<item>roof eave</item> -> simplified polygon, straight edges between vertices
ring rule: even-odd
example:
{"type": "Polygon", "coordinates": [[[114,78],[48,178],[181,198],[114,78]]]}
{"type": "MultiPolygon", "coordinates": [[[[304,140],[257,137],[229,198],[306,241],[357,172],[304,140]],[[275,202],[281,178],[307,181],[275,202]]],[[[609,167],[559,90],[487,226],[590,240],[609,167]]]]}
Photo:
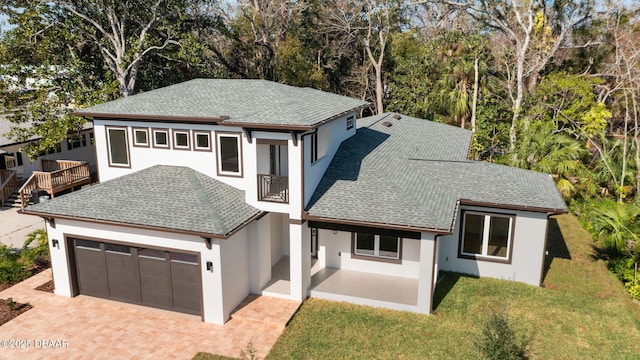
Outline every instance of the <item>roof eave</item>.
{"type": "Polygon", "coordinates": [[[568,213],[568,209],[564,208],[555,208],[541,207],[521,205],[508,204],[489,202],[476,201],[469,199],[465,199],[463,198],[459,200],[461,205],[475,206],[495,208],[525,211],[546,213],[557,214],[563,214],[568,213]]]}
{"type": "Polygon", "coordinates": [[[44,219],[61,219],[79,221],[99,224],[120,226],[150,230],[154,230],[195,236],[222,239],[227,239],[240,228],[233,229],[235,230],[227,234],[218,234],[181,229],[149,225],[145,225],[101,219],[85,217],[58,214],[34,211],[26,209],[18,210],[18,213],[29,215],[39,216],[44,219]]]}
{"type": "Polygon", "coordinates": [[[217,124],[222,122],[229,117],[226,116],[210,117],[182,116],[151,115],[141,114],[122,114],[110,113],[90,112],[76,111],[71,113],[71,115],[85,117],[89,117],[95,119],[137,120],[145,121],[173,122],[177,120],[185,122],[200,123],[206,123],[208,124],[213,123],[217,124]]]}
{"type": "Polygon", "coordinates": [[[348,225],[363,226],[396,230],[418,232],[427,232],[441,234],[452,234],[452,230],[448,229],[432,228],[415,226],[398,224],[385,223],[364,221],[360,220],[354,220],[335,218],[311,215],[306,212],[302,214],[302,219],[309,221],[325,222],[348,225]]]}

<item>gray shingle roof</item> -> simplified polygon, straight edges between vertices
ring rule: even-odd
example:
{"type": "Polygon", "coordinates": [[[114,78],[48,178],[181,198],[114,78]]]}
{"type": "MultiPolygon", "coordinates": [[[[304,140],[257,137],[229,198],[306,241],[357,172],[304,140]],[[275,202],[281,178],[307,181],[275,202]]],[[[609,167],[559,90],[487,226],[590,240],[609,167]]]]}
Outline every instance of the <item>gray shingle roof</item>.
{"type": "MultiPolygon", "coordinates": [[[[17,125],[7,119],[7,114],[4,115],[0,115],[0,147],[16,144],[17,142],[9,138],[7,135],[11,129],[17,125]]],[[[85,122],[83,129],[89,129],[93,128],[93,124],[90,122],[85,122]]],[[[28,122],[20,124],[21,127],[28,127],[32,126],[32,122],[28,122]]],[[[36,140],[40,138],[36,136],[29,139],[30,140],[36,140]]]]}
{"type": "Polygon", "coordinates": [[[224,116],[229,117],[224,122],[244,124],[259,124],[267,126],[312,126],[325,120],[369,104],[363,101],[308,88],[299,88],[264,80],[234,79],[197,79],[185,82],[105,103],[77,111],[76,115],[99,117],[165,118],[194,118],[215,120],[224,116]]]}
{"type": "Polygon", "coordinates": [[[455,127],[405,116],[398,120],[393,119],[391,113],[359,120],[357,134],[343,143],[326,172],[307,207],[309,215],[319,217],[447,231],[451,232],[458,201],[493,204],[497,207],[528,208],[538,211],[561,212],[567,209],[550,175],[494,164],[465,160],[472,133],[455,127]],[[384,127],[385,122],[392,123],[391,127],[384,127]]]}
{"type": "Polygon", "coordinates": [[[62,196],[49,201],[28,207],[26,211],[38,215],[60,216],[154,227],[180,232],[189,232],[225,236],[261,212],[257,209],[245,203],[245,192],[186,167],[166,166],[158,165],[62,196]]]}

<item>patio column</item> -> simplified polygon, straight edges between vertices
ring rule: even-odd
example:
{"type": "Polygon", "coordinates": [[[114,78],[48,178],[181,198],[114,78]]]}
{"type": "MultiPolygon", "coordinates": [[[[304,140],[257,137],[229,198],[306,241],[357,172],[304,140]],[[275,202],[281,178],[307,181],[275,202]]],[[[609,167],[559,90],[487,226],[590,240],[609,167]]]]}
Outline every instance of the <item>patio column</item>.
{"type": "Polygon", "coordinates": [[[310,283],[310,271],[311,263],[309,231],[306,223],[302,224],[300,220],[291,219],[289,223],[290,239],[290,280],[291,300],[302,301],[307,297],[308,290],[310,283]]]}
{"type": "Polygon", "coordinates": [[[436,254],[436,245],[435,234],[423,232],[421,233],[420,250],[420,259],[418,285],[418,312],[429,314],[432,308],[433,292],[433,282],[436,265],[435,263],[437,259],[436,254]]]}
{"type": "Polygon", "coordinates": [[[255,221],[248,226],[249,234],[249,257],[250,279],[250,292],[258,295],[271,278],[271,213],[259,220],[255,221]]]}

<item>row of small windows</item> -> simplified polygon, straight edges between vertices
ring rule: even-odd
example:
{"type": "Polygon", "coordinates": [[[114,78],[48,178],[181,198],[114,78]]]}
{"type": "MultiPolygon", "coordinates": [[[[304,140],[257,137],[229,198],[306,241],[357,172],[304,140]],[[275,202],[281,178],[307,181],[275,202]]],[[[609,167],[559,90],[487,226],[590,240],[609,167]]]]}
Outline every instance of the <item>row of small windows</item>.
{"type": "Polygon", "coordinates": [[[133,146],[140,147],[150,147],[164,149],[169,149],[172,147],[177,150],[191,150],[193,141],[193,150],[198,151],[212,151],[210,139],[210,132],[206,131],[196,131],[176,129],[168,130],[170,129],[142,128],[132,128],[133,132],[133,146]]]}
{"type": "MultiPolygon", "coordinates": [[[[133,127],[133,147],[182,150],[207,151],[213,151],[210,131],[173,129],[139,128],[133,127]]],[[[242,176],[241,133],[216,132],[217,145],[216,154],[218,175],[229,176],[242,176]]],[[[128,137],[128,128],[122,127],[106,127],[109,158],[109,165],[113,167],[131,167],[128,137]]]]}

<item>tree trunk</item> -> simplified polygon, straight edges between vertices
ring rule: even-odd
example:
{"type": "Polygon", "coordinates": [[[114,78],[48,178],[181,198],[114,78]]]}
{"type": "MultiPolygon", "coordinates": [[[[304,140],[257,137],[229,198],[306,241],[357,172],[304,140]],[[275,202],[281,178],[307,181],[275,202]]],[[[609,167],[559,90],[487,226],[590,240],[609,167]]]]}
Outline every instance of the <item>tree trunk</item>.
{"type": "Polygon", "coordinates": [[[472,110],[471,119],[471,129],[472,133],[476,133],[476,114],[477,102],[479,83],[479,60],[477,56],[474,60],[474,81],[473,90],[472,107],[471,112],[472,110]]]}
{"type": "Polygon", "coordinates": [[[381,64],[374,64],[374,67],[376,79],[376,114],[384,114],[383,103],[383,93],[381,64]]]}

